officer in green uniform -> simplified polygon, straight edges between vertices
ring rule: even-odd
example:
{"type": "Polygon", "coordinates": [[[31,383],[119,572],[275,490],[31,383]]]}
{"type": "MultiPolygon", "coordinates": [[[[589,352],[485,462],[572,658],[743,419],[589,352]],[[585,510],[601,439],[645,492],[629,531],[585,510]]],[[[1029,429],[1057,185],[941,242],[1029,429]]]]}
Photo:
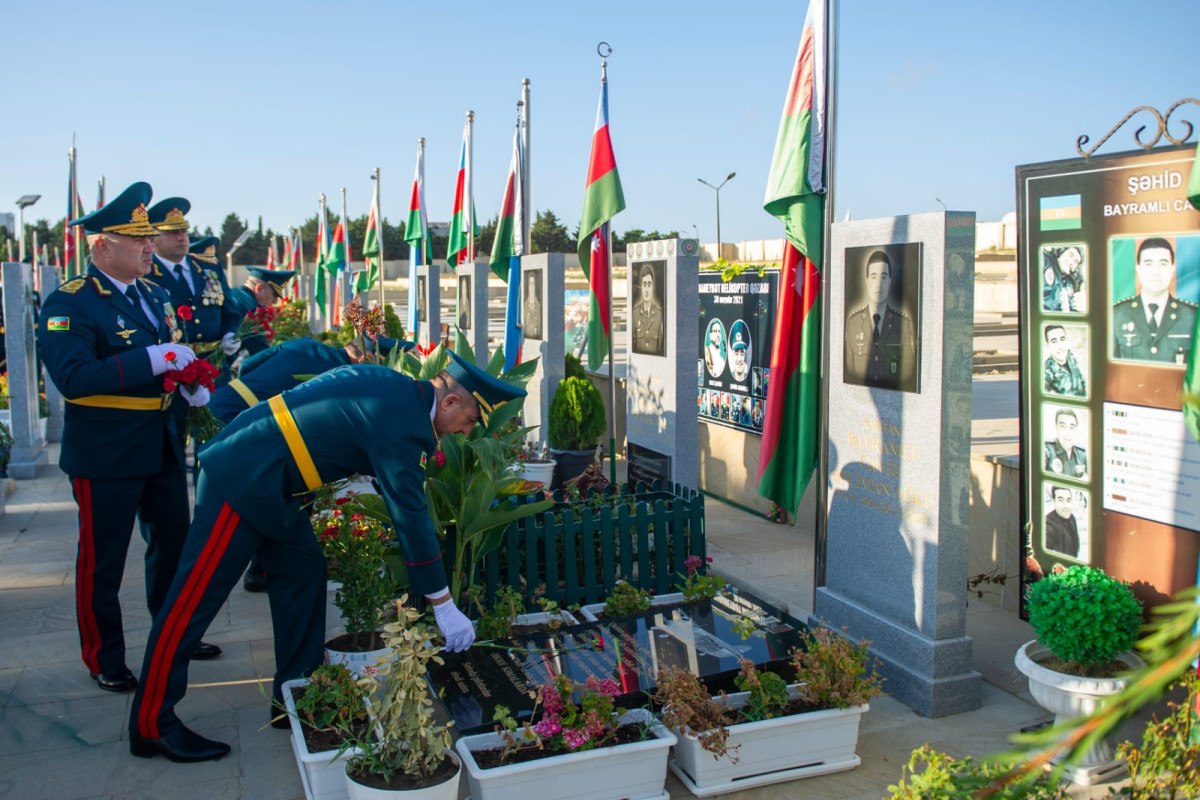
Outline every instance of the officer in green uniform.
{"type": "MultiPolygon", "coordinates": [[[[257,308],[274,306],[283,298],[285,284],[295,275],[295,270],[275,271],[252,266],[248,270],[249,276],[244,285],[231,290],[228,301],[235,311],[239,323],[249,313],[257,308]]],[[[252,355],[267,349],[270,345],[265,335],[255,335],[240,343],[240,349],[252,355]]]]}
{"type": "Polygon", "coordinates": [[[1056,439],[1044,443],[1044,468],[1048,472],[1087,481],[1088,473],[1088,462],[1085,448],[1076,446],[1078,435],[1078,417],[1072,409],[1061,408],[1055,414],[1056,439]]]}
{"type": "Polygon", "coordinates": [[[186,367],[196,356],[184,345],[167,292],[144,279],[151,267],[156,229],[149,224],[146,206],[153,194],[149,183],[134,183],[104,207],[69,223],[83,225],[92,257],[84,275],[61,286],[47,297],[38,326],[38,347],[51,380],[66,400],[59,467],[70,477],[79,513],[79,541],[76,566],[76,607],[83,662],[102,690],[131,691],[138,682],[127,666],[119,594],[135,514],[147,525],[146,580],[147,604],[152,615],[160,610],[174,576],[188,528],[188,498],[181,439],[169,404],[185,402],[163,391],[163,373],[186,367]]]}
{"type": "MultiPolygon", "coordinates": [[[[300,385],[305,379],[339,367],[363,362],[374,358],[376,353],[385,359],[397,345],[406,351],[416,346],[411,342],[381,337],[377,342],[365,338],[364,344],[369,352],[364,353],[356,341],[352,341],[342,348],[327,345],[310,338],[295,339],[272,347],[248,358],[243,361],[238,378],[214,391],[207,407],[214,416],[224,424],[230,423],[239,413],[282,392],[300,385]]],[[[243,586],[249,592],[264,592],[267,588],[266,574],[256,555],[244,575],[243,586]]]]}
{"type": "Polygon", "coordinates": [[[653,355],[662,355],[664,351],[664,343],[665,327],[662,307],[655,298],[654,273],[650,266],[646,265],[641,272],[639,281],[640,287],[640,301],[635,307],[633,313],[633,322],[634,352],[653,355]]]}
{"type": "Polygon", "coordinates": [[[1197,305],[1170,294],[1171,285],[1176,275],[1175,254],[1170,242],[1160,237],[1149,237],[1138,247],[1136,271],[1141,290],[1138,294],[1120,301],[1113,306],[1113,359],[1153,361],[1185,366],[1191,349],[1191,338],[1195,323],[1197,305]]]}
{"type": "Polygon", "coordinates": [[[850,314],[845,324],[844,377],[847,382],[880,388],[916,390],[916,339],[912,320],[889,302],[892,280],[892,264],[884,251],[876,251],[869,256],[865,269],[867,304],[850,314]]]}
{"type": "Polygon", "coordinates": [[[273,617],[276,670],[273,695],[278,701],[282,682],[302,675],[322,663],[325,632],[325,562],[299,495],[358,473],[376,477],[406,561],[412,592],[429,597],[449,651],[466,650],[474,640],[474,630],[449,594],[441,550],[425,502],[423,463],[434,454],[439,436],[468,431],[500,404],[525,395],[523,391],[450,354],[451,363],[431,381],[417,381],[384,366],[363,364],[335,369],[246,410],[202,449],[196,509],[179,571],[149,636],[139,690],[131,706],[130,750],[139,757],[160,754],[178,762],[221,758],[230,746],[204,738],[185,727],[174,712],[187,687],[187,654],[218,612],[255,550],[271,578],[268,588],[273,617]]]}
{"type": "Polygon", "coordinates": [[[730,328],[729,361],[729,370],[733,380],[740,383],[746,382],[750,372],[749,355],[750,338],[748,327],[744,321],[739,319],[730,328]]]}
{"type": "Polygon", "coordinates": [[[1044,338],[1049,355],[1044,361],[1043,376],[1045,392],[1074,397],[1086,397],[1086,383],[1074,354],[1071,350],[1067,333],[1062,325],[1051,324],[1044,327],[1044,338]]]}

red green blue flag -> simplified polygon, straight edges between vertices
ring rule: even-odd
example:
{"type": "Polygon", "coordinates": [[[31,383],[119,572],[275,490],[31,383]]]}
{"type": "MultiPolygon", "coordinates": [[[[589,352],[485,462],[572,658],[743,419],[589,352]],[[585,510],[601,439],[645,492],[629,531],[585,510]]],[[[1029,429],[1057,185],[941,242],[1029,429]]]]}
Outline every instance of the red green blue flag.
{"type": "Polygon", "coordinates": [[[588,328],[588,367],[594,371],[601,365],[608,354],[611,331],[611,285],[608,254],[608,221],[626,207],[609,131],[608,90],[606,77],[602,77],[601,91],[592,143],[579,231],[579,258],[590,287],[590,308],[588,328]]]}
{"type": "Polygon", "coordinates": [[[777,312],[758,476],[758,493],[794,514],[817,461],[820,424],[820,274],[825,226],[825,105],[827,32],[825,0],[810,0],[798,52],[789,83],[763,207],[783,222],[787,240],[781,274],[780,303],[777,312]]]}
{"type": "Polygon", "coordinates": [[[474,255],[471,251],[475,229],[471,160],[471,122],[469,118],[465,125],[456,182],[449,236],[447,258],[450,266],[455,267],[473,261],[474,255]]]}
{"type": "Polygon", "coordinates": [[[432,251],[429,237],[424,188],[424,139],[420,139],[405,231],[405,240],[410,245],[408,311],[406,329],[415,340],[418,334],[417,281],[417,267],[421,264],[429,264],[432,260],[432,251]]]}

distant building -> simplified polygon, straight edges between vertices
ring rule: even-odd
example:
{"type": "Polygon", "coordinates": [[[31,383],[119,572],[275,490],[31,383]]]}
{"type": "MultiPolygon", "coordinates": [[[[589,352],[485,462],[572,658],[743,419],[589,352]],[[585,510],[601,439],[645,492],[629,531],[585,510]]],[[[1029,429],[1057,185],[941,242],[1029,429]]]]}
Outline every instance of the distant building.
{"type": "Polygon", "coordinates": [[[8,212],[0,212],[0,226],[6,229],[11,237],[16,235],[16,223],[15,214],[8,212]]]}

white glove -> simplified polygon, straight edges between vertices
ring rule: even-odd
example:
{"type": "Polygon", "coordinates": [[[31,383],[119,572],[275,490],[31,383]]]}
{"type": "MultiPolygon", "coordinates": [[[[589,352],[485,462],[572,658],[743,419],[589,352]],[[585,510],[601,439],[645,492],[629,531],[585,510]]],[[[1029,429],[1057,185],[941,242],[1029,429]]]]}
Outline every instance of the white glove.
{"type": "Polygon", "coordinates": [[[201,407],[207,405],[210,399],[210,391],[204,386],[198,385],[195,390],[190,390],[185,386],[180,386],[180,393],[191,407],[201,407]]]}
{"type": "Polygon", "coordinates": [[[233,333],[226,333],[221,340],[221,347],[224,353],[228,356],[234,355],[241,349],[241,341],[235,337],[233,333]]]}
{"type": "Polygon", "coordinates": [[[160,375],[169,370],[182,370],[196,359],[195,353],[187,346],[175,344],[159,344],[146,347],[154,375],[160,375]],[[167,353],[173,354],[169,359],[167,353]]]}
{"type": "Polygon", "coordinates": [[[452,598],[433,606],[436,622],[446,641],[445,649],[451,652],[459,652],[468,649],[475,640],[475,631],[471,622],[456,606],[452,598]]]}

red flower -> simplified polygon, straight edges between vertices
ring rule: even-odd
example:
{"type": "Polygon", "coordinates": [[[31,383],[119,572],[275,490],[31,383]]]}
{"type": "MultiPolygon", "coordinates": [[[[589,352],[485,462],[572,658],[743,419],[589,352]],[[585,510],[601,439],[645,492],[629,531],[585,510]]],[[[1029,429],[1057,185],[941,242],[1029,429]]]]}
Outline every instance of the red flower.
{"type": "Polygon", "coordinates": [[[177,316],[186,321],[189,321],[193,319],[193,311],[191,307],[187,305],[181,305],[176,309],[177,316]]]}
{"type": "Polygon", "coordinates": [[[446,458],[444,453],[440,451],[435,451],[434,457],[436,465],[440,467],[444,466],[446,462],[446,458]]]}
{"type": "Polygon", "coordinates": [[[163,356],[164,360],[169,363],[173,363],[176,359],[176,355],[174,351],[167,351],[163,356]]]}
{"type": "Polygon", "coordinates": [[[334,500],[336,505],[343,505],[351,501],[351,497],[339,497],[334,500]]]}
{"type": "Polygon", "coordinates": [[[163,378],[163,390],[166,392],[173,392],[177,387],[177,382],[170,378],[163,378]]]}

